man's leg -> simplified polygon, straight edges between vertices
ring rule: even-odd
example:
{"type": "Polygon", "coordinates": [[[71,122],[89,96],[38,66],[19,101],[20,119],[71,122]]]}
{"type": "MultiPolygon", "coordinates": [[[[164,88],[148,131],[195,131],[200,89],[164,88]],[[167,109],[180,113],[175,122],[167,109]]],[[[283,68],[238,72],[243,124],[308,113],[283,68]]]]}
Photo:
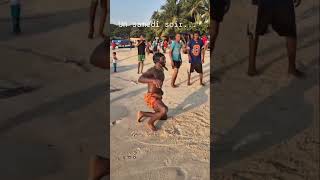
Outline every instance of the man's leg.
{"type": "Polygon", "coordinates": [[[178,68],[174,68],[173,74],[172,77],[171,86],[174,88],[178,87],[176,86],[175,83],[179,70],[178,68]]]}
{"type": "Polygon", "coordinates": [[[159,120],[167,115],[168,109],[168,108],[161,100],[157,100],[155,103],[155,107],[154,108],[155,112],[150,118],[147,124],[149,129],[153,130],[151,131],[155,131],[157,130],[155,126],[154,127],[154,123],[158,120],[159,120]]]}
{"type": "Polygon", "coordinates": [[[98,3],[98,1],[96,0],[92,0],[91,3],[90,8],[90,12],[89,17],[90,15],[89,19],[90,17],[89,22],[89,31],[88,38],[92,39],[93,38],[94,30],[94,26],[96,11],[98,3]]]}
{"type": "Polygon", "coordinates": [[[212,39],[212,43],[213,41],[212,46],[214,47],[211,47],[212,53],[214,50],[216,41],[219,33],[220,23],[214,20],[212,22],[212,27],[211,25],[212,29],[212,35],[213,33],[212,39]]]}
{"type": "Polygon", "coordinates": [[[200,81],[200,85],[202,86],[206,85],[203,83],[203,73],[199,73],[200,81]]]}
{"type": "Polygon", "coordinates": [[[138,64],[138,72],[136,73],[140,74],[140,67],[141,61],[139,59],[138,64]]]}
{"type": "Polygon", "coordinates": [[[303,73],[296,68],[296,56],[297,40],[295,37],[287,37],[287,50],[288,58],[289,62],[288,73],[293,75],[299,77],[303,76],[303,73]]]}
{"type": "Polygon", "coordinates": [[[141,62],[141,75],[143,72],[144,64],[144,60],[142,61],[141,62]]]}
{"type": "Polygon", "coordinates": [[[188,78],[187,85],[190,86],[191,84],[191,72],[190,71],[186,72],[188,73],[188,78]]]}
{"type": "MultiPolygon", "coordinates": [[[[155,113],[154,112],[150,112],[138,111],[137,116],[137,122],[140,122],[138,123],[142,122],[142,118],[145,117],[152,117],[155,113]]],[[[168,116],[167,118],[167,115],[165,115],[161,117],[160,120],[167,120],[168,116]]]]}
{"type": "Polygon", "coordinates": [[[249,35],[249,57],[248,74],[249,76],[253,76],[257,74],[256,65],[256,57],[258,45],[259,39],[258,35],[254,36],[253,35],[249,35]]]}
{"type": "Polygon", "coordinates": [[[106,20],[107,14],[107,1],[105,0],[101,0],[101,7],[102,11],[101,14],[102,12],[100,19],[99,34],[102,38],[105,38],[106,36],[104,33],[104,28],[106,20]]]}

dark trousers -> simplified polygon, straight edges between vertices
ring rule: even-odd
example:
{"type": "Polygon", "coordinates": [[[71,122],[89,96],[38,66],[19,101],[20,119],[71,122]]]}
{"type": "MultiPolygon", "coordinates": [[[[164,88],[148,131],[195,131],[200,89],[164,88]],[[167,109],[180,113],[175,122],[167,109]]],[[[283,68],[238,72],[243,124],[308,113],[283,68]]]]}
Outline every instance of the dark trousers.
{"type": "Polygon", "coordinates": [[[11,5],[11,14],[13,26],[13,32],[15,33],[19,33],[21,32],[20,25],[20,13],[21,9],[20,4],[16,4],[18,5],[11,5]]]}
{"type": "Polygon", "coordinates": [[[117,72],[117,63],[113,63],[114,72],[117,72]]]}

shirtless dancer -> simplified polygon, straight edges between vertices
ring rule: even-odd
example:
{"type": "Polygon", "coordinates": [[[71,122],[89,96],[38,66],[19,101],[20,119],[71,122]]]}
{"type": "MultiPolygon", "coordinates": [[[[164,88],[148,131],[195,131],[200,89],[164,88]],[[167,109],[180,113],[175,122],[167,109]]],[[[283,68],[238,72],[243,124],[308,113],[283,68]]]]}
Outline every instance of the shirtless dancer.
{"type": "Polygon", "coordinates": [[[88,37],[90,39],[92,39],[94,34],[94,25],[96,13],[97,7],[100,1],[100,4],[102,12],[101,15],[100,20],[99,35],[103,38],[105,38],[106,37],[103,31],[104,30],[104,26],[106,21],[107,11],[107,0],[95,0],[91,0],[90,13],[90,20],[89,25],[90,27],[88,37]]]}
{"type": "Polygon", "coordinates": [[[162,87],[165,76],[164,75],[163,69],[167,69],[165,66],[166,62],[165,57],[162,53],[155,53],[153,57],[153,60],[155,64],[154,67],[151,68],[141,75],[138,81],[141,83],[145,83],[148,84],[148,91],[144,98],[145,101],[148,106],[148,107],[152,108],[155,112],[148,112],[138,111],[137,116],[137,121],[139,122],[143,122],[141,121],[143,117],[149,117],[149,120],[147,124],[146,123],[147,127],[153,131],[157,130],[154,124],[157,120],[166,120],[167,118],[168,107],[163,103],[162,98],[163,94],[162,87]]]}

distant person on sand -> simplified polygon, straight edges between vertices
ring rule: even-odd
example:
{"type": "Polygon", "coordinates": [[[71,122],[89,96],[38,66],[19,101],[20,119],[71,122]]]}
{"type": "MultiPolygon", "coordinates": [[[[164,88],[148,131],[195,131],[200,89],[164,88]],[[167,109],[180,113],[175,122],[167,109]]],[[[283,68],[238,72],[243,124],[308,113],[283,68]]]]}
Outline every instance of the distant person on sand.
{"type": "Polygon", "coordinates": [[[155,39],[152,44],[153,52],[154,53],[158,52],[158,43],[156,39],[155,39]]]}
{"type": "Polygon", "coordinates": [[[116,46],[116,44],[113,40],[111,44],[112,46],[112,50],[115,50],[116,46]]]}
{"type": "Polygon", "coordinates": [[[162,98],[163,94],[162,87],[165,77],[164,73],[164,69],[168,70],[167,69],[166,66],[166,62],[164,54],[160,53],[155,53],[153,56],[154,66],[144,73],[142,74],[138,80],[140,83],[144,83],[148,84],[148,92],[145,96],[144,99],[149,108],[151,108],[156,112],[147,112],[139,111],[137,114],[137,121],[139,122],[143,122],[141,121],[143,117],[149,117],[148,124],[147,122],[147,127],[153,131],[157,130],[154,124],[157,120],[166,120],[167,118],[168,107],[163,103],[162,98]]]}
{"type": "Polygon", "coordinates": [[[176,34],[175,39],[171,44],[171,48],[169,52],[170,60],[171,60],[171,64],[173,71],[171,83],[171,86],[176,89],[177,85],[175,85],[175,83],[179,70],[180,67],[182,63],[182,59],[181,52],[182,48],[184,48],[184,46],[182,42],[181,41],[181,36],[178,32],[178,34],[176,34]]]}
{"type": "Polygon", "coordinates": [[[102,38],[104,38],[106,37],[103,31],[104,31],[104,26],[106,21],[107,11],[107,0],[91,0],[90,13],[89,27],[89,31],[88,38],[92,39],[94,35],[95,27],[94,29],[94,24],[96,15],[97,7],[100,1],[100,4],[102,12],[100,19],[99,34],[102,38]]]}
{"type": "Polygon", "coordinates": [[[10,0],[11,15],[12,19],[13,31],[14,34],[20,34],[21,32],[20,22],[21,6],[20,0],[10,0]]]}
{"type": "Polygon", "coordinates": [[[297,77],[301,77],[305,74],[296,68],[296,59],[297,37],[296,27],[295,10],[295,6],[298,6],[300,4],[300,0],[253,0],[251,6],[253,14],[251,21],[248,25],[249,49],[249,56],[248,75],[251,76],[257,75],[256,64],[256,57],[259,39],[259,36],[264,35],[268,30],[269,25],[272,25],[273,30],[277,32],[279,36],[285,37],[287,42],[286,42],[289,64],[288,69],[288,73],[293,75],[297,77]]]}
{"type": "Polygon", "coordinates": [[[138,74],[143,73],[144,62],[145,58],[146,47],[146,43],[143,36],[141,34],[140,39],[139,41],[138,39],[138,42],[136,46],[137,46],[138,50],[138,74]]]}
{"type": "Polygon", "coordinates": [[[112,58],[114,72],[117,72],[117,63],[118,59],[116,55],[116,52],[113,52],[113,60],[112,58]]]}
{"type": "Polygon", "coordinates": [[[200,78],[200,85],[204,86],[205,85],[203,82],[203,70],[202,65],[204,62],[204,56],[205,54],[204,45],[201,39],[199,39],[199,32],[195,32],[193,35],[193,39],[190,40],[189,45],[188,44],[190,51],[189,49],[188,58],[189,56],[190,69],[188,72],[188,85],[191,85],[191,73],[193,73],[195,71],[199,74],[200,78]]]}
{"type": "Polygon", "coordinates": [[[165,39],[163,42],[163,51],[165,54],[168,47],[168,41],[165,39]]]}

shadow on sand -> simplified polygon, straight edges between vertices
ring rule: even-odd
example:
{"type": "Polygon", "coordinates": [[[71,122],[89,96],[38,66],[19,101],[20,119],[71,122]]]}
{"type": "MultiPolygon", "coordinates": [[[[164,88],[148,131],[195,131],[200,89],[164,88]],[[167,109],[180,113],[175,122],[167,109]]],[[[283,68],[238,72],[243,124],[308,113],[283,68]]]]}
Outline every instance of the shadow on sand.
{"type": "Polygon", "coordinates": [[[239,122],[228,132],[217,141],[213,145],[211,148],[212,164],[215,168],[221,168],[230,163],[244,158],[266,149],[274,145],[285,141],[291,138],[311,125],[314,119],[313,114],[315,110],[312,104],[305,102],[304,93],[308,90],[318,85],[318,58],[316,58],[308,66],[308,74],[307,79],[294,79],[288,86],[281,89],[241,116],[239,122]]]}
{"type": "Polygon", "coordinates": [[[105,97],[105,84],[98,84],[94,86],[82,91],[66,95],[59,98],[53,101],[42,104],[30,110],[21,113],[12,118],[8,119],[0,124],[0,135],[22,124],[31,122],[35,119],[51,115],[57,116],[58,115],[62,115],[66,113],[71,112],[89,104],[95,100],[100,97],[105,97]]]}
{"type": "Polygon", "coordinates": [[[6,34],[4,30],[4,32],[0,33],[0,41],[4,41],[9,40],[13,38],[27,36],[31,36],[37,34],[48,32],[53,30],[65,27],[69,25],[85,21],[89,18],[88,15],[88,8],[80,8],[82,9],[77,9],[69,11],[59,11],[54,13],[42,14],[37,14],[27,17],[22,17],[21,23],[22,29],[23,30],[21,35],[17,36],[12,35],[11,32],[11,19],[9,18],[0,18],[0,29],[5,30],[8,32],[6,34]]]}

